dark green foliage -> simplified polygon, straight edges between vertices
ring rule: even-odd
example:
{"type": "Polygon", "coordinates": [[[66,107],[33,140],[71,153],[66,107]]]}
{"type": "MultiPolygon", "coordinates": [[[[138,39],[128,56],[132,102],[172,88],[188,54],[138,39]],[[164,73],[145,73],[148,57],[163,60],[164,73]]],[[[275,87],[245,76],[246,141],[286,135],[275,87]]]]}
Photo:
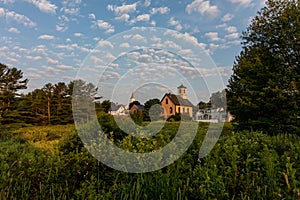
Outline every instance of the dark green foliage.
{"type": "Polygon", "coordinates": [[[180,121],[181,121],[181,114],[179,113],[174,114],[176,115],[172,115],[167,118],[167,121],[171,122],[180,121]]]}
{"type": "Polygon", "coordinates": [[[19,101],[18,97],[19,97],[18,91],[22,89],[26,89],[27,85],[28,79],[23,79],[23,72],[15,67],[11,68],[1,63],[0,64],[0,123],[5,124],[7,124],[16,122],[17,123],[21,121],[19,113],[16,110],[18,101],[19,101]]]}
{"type": "Polygon", "coordinates": [[[102,110],[106,113],[108,113],[108,112],[112,105],[112,104],[113,103],[108,100],[104,100],[101,104],[101,106],[102,110]]]}
{"type": "Polygon", "coordinates": [[[153,121],[160,120],[161,118],[161,113],[163,113],[163,109],[161,106],[160,108],[157,106],[160,106],[160,100],[158,99],[151,99],[146,102],[145,103],[143,113],[143,121],[151,121],[150,117],[149,112],[152,106],[152,114],[151,112],[152,119],[153,121]],[[156,107],[153,107],[154,106],[156,107]]]}
{"type": "Polygon", "coordinates": [[[135,110],[131,112],[130,111],[130,116],[133,121],[138,125],[142,125],[143,119],[143,112],[141,110],[137,109],[138,110],[135,110]]]}
{"type": "Polygon", "coordinates": [[[202,109],[206,108],[211,107],[211,103],[209,102],[210,103],[206,103],[202,101],[201,100],[198,104],[198,109],[202,109]]]}
{"type": "Polygon", "coordinates": [[[98,121],[100,126],[102,130],[107,136],[108,137],[112,137],[116,140],[118,140],[122,139],[125,135],[121,129],[120,129],[115,120],[113,116],[109,114],[103,112],[99,112],[101,113],[98,113],[98,121]]]}
{"type": "Polygon", "coordinates": [[[38,125],[55,124],[64,124],[73,123],[71,99],[73,83],[66,84],[62,82],[54,84],[54,85],[50,83],[46,84],[43,88],[34,90],[26,95],[23,95],[18,104],[18,110],[22,116],[23,122],[30,124],[38,125]]]}
{"type": "Polygon", "coordinates": [[[289,1],[268,0],[266,3],[267,6],[261,10],[253,20],[248,29],[242,34],[243,44],[243,50],[237,58],[233,68],[233,74],[230,79],[227,92],[228,108],[235,118],[239,129],[244,129],[261,130],[273,134],[284,132],[289,133],[299,133],[300,99],[300,68],[299,61],[300,25],[299,14],[300,16],[299,2],[295,0],[289,1]]]}

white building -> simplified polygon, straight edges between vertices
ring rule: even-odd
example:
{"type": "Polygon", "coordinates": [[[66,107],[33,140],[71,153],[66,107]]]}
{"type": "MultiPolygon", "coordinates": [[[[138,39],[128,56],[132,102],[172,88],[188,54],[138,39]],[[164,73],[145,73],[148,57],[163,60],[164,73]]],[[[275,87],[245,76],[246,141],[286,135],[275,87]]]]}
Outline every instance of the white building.
{"type": "Polygon", "coordinates": [[[207,108],[203,109],[199,109],[197,113],[196,114],[195,119],[196,121],[207,122],[215,123],[222,122],[230,122],[232,119],[232,117],[229,112],[225,112],[227,111],[223,108],[207,108]]]}
{"type": "Polygon", "coordinates": [[[112,115],[126,115],[126,109],[124,105],[114,105],[109,109],[108,113],[112,115]]]}

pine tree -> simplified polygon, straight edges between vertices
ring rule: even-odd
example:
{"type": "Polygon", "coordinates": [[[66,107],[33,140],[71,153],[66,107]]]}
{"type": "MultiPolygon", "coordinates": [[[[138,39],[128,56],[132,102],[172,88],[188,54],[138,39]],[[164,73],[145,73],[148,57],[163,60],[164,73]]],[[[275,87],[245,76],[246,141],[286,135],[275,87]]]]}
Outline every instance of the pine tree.
{"type": "Polygon", "coordinates": [[[23,79],[23,72],[14,67],[12,68],[0,63],[0,119],[1,123],[5,123],[18,122],[18,114],[16,111],[16,103],[18,100],[17,98],[21,96],[18,93],[19,90],[28,88],[27,87],[28,79],[23,79]]]}

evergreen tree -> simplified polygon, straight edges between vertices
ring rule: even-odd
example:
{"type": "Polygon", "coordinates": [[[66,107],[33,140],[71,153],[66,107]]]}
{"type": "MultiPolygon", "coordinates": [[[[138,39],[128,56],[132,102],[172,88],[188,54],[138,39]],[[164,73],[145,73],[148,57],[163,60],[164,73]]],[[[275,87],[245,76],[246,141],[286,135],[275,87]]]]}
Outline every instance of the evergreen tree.
{"type": "Polygon", "coordinates": [[[18,119],[19,115],[16,111],[16,103],[21,95],[17,93],[19,90],[28,88],[27,87],[28,79],[23,79],[23,72],[15,67],[11,68],[1,63],[0,64],[0,119],[1,123],[5,123],[18,122],[18,119]]]}

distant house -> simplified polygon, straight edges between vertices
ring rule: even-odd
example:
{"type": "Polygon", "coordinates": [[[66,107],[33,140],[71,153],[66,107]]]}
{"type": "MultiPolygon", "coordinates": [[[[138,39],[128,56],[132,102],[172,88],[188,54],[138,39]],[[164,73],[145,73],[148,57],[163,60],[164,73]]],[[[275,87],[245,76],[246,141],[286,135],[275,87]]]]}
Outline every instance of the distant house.
{"type": "Polygon", "coordinates": [[[144,106],[142,105],[133,105],[130,110],[129,112],[131,113],[135,113],[139,111],[137,110],[143,111],[144,110],[144,106]]]}
{"type": "Polygon", "coordinates": [[[215,123],[222,122],[229,122],[233,119],[229,112],[225,112],[227,111],[223,109],[225,108],[207,108],[203,109],[199,109],[199,110],[196,114],[195,119],[196,121],[209,122],[215,123]]]}
{"type": "Polygon", "coordinates": [[[112,105],[110,109],[108,111],[109,114],[114,115],[124,115],[126,114],[125,110],[126,112],[126,109],[124,105],[112,105]]]}
{"type": "Polygon", "coordinates": [[[186,114],[190,116],[191,117],[193,117],[193,104],[187,99],[186,92],[186,87],[181,84],[177,89],[178,89],[178,93],[177,95],[169,93],[166,93],[163,97],[161,101],[161,105],[164,109],[164,117],[167,118],[178,113],[182,114],[186,114]]]}

